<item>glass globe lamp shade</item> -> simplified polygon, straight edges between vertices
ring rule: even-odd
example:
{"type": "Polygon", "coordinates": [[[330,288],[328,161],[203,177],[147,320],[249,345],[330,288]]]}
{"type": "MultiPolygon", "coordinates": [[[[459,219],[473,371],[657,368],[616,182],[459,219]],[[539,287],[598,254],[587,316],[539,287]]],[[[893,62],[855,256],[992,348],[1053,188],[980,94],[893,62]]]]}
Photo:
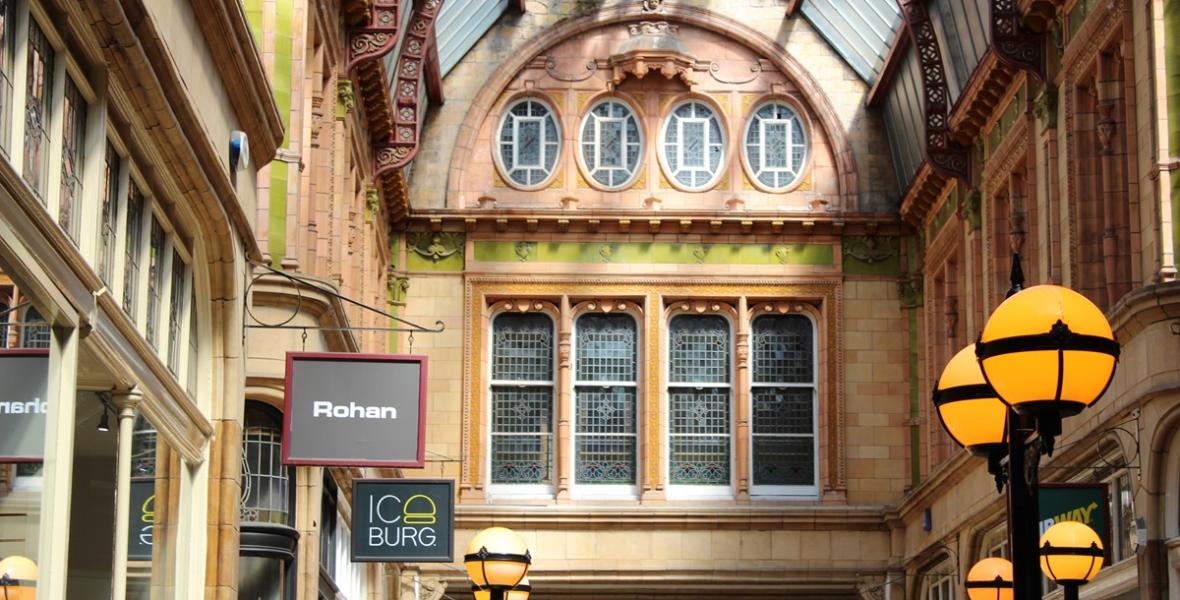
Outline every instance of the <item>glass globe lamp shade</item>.
{"type": "Polygon", "coordinates": [[[1065,521],[1056,524],[1045,531],[1040,540],[1040,555],[1041,569],[1046,576],[1064,586],[1073,585],[1084,585],[1095,577],[1103,565],[1104,555],[1101,539],[1093,529],[1079,522],[1065,521]]]}
{"type": "Polygon", "coordinates": [[[952,439],[976,456],[987,456],[1005,449],[1008,441],[1007,430],[1008,409],[985,379],[976,358],[974,345],[970,345],[957,353],[948,363],[944,369],[933,393],[933,399],[940,421],[952,439]]]}
{"type": "Polygon", "coordinates": [[[997,557],[991,557],[982,560],[973,565],[967,575],[965,586],[969,600],[1013,600],[1014,596],[1012,563],[1005,559],[997,557]]]}
{"type": "Polygon", "coordinates": [[[13,555],[0,560],[0,597],[4,600],[36,600],[36,583],[38,576],[38,570],[36,564],[31,560],[25,557],[17,555],[13,555]]]}
{"type": "Polygon", "coordinates": [[[491,527],[479,532],[468,545],[464,559],[468,575],[476,588],[494,588],[504,590],[514,588],[525,579],[531,562],[531,556],[524,541],[512,530],[501,527],[491,527]]]}
{"type": "Polygon", "coordinates": [[[1111,382],[1119,354],[1119,348],[1110,326],[1100,309],[1082,295],[1070,289],[1053,285],[1039,285],[1018,292],[1003,302],[988,319],[976,348],[984,376],[1002,400],[1020,414],[1038,416],[1061,417],[1074,415],[1099,399],[1111,382]]]}
{"type": "MultiPolygon", "coordinates": [[[[528,600],[531,593],[531,586],[527,577],[523,581],[514,588],[505,592],[504,596],[505,600],[528,600]]],[[[490,589],[482,589],[473,585],[472,590],[475,600],[490,600],[492,593],[490,589]]]]}

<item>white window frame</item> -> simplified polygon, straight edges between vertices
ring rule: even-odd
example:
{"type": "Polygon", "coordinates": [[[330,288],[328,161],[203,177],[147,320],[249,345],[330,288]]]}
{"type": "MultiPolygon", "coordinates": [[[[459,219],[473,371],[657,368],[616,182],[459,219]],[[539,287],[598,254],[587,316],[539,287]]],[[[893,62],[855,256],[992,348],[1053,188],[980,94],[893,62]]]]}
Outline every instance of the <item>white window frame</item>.
{"type": "MultiPolygon", "coordinates": [[[[586,111],[578,127],[577,150],[576,155],[587,182],[592,186],[605,191],[622,191],[633,185],[644,169],[645,141],[644,124],[639,112],[629,101],[617,96],[608,96],[595,101],[586,111]],[[623,183],[615,185],[607,185],[595,179],[594,174],[600,169],[601,153],[601,124],[611,122],[621,123],[624,137],[626,134],[626,124],[629,118],[635,120],[638,133],[635,168],[623,183]],[[597,117],[592,111],[605,104],[619,104],[629,111],[629,115],[622,117],[597,117]],[[595,150],[595,164],[590,164],[584,149],[587,126],[592,124],[594,128],[595,150]]],[[[623,144],[624,156],[631,142],[627,140],[623,144]]],[[[625,155],[621,171],[626,169],[625,155]]]]}
{"type": "Polygon", "coordinates": [[[507,185],[525,191],[534,191],[547,187],[562,169],[562,155],[564,144],[562,120],[560,114],[548,100],[538,95],[530,95],[518,98],[506,104],[495,129],[492,133],[492,152],[495,166],[507,185]],[[553,166],[541,181],[531,185],[518,182],[512,178],[512,173],[522,167],[544,171],[548,156],[546,148],[551,142],[545,141],[546,129],[545,124],[546,116],[514,116],[511,111],[518,106],[530,102],[540,104],[549,112],[549,116],[554,121],[557,138],[553,166]],[[539,125],[541,139],[538,155],[539,165],[519,165],[519,130],[522,122],[534,122],[539,125]],[[504,163],[502,153],[502,132],[510,118],[512,122],[512,163],[511,168],[504,163]]]}
{"type": "Polygon", "coordinates": [[[774,98],[759,103],[749,114],[742,132],[740,153],[743,166],[750,182],[762,191],[772,193],[783,193],[797,187],[801,183],[810,163],[811,155],[809,130],[810,124],[806,118],[806,113],[794,104],[780,98],[774,98]],[[769,185],[759,179],[758,175],[767,170],[775,172],[789,172],[791,170],[765,165],[766,154],[765,150],[766,129],[761,125],[768,124],[785,124],[788,129],[787,149],[789,161],[795,135],[799,136],[804,151],[802,159],[792,178],[787,184],[780,186],[769,185]],[[798,125],[798,131],[792,136],[791,119],[759,119],[758,112],[768,106],[784,106],[796,115],[795,121],[798,125]],[[758,134],[758,141],[760,148],[758,165],[751,164],[747,141],[751,128],[759,125],[758,134]]]}
{"type": "Polygon", "coordinates": [[[728,130],[723,111],[716,105],[697,97],[690,97],[673,104],[664,117],[660,130],[657,147],[657,154],[666,177],[673,186],[683,191],[706,191],[716,186],[727,170],[728,166],[727,156],[729,151],[728,130]],[[704,166],[686,169],[684,162],[684,132],[686,123],[702,125],[704,132],[704,166]],[[720,144],[720,157],[716,170],[704,184],[697,186],[685,184],[677,179],[677,174],[683,171],[703,171],[708,172],[709,148],[715,144],[720,144]],[[687,104],[696,104],[704,107],[711,112],[718,125],[721,139],[715,142],[710,139],[709,119],[704,117],[677,117],[676,111],[687,104]],[[677,137],[675,152],[677,169],[673,170],[668,159],[668,151],[666,139],[668,129],[675,122],[677,137]]]}
{"type": "Polygon", "coordinates": [[[664,322],[663,332],[665,353],[661,361],[661,366],[664,384],[661,393],[663,397],[662,410],[664,416],[662,438],[667,496],[668,500],[697,499],[717,499],[730,500],[736,497],[736,409],[735,394],[737,389],[734,380],[736,376],[736,323],[731,315],[723,312],[713,312],[700,314],[684,311],[676,311],[668,314],[664,322]],[[669,390],[674,387],[704,387],[727,388],[730,396],[729,425],[729,482],[725,485],[688,484],[672,483],[671,462],[671,397],[669,390]],[[672,350],[671,343],[672,321],[678,316],[719,316],[727,321],[729,328],[729,382],[725,384],[712,383],[707,386],[697,386],[691,383],[671,383],[671,368],[672,350]]]}
{"type": "Polygon", "coordinates": [[[956,575],[953,563],[948,559],[944,559],[922,573],[923,581],[922,587],[921,600],[958,600],[957,588],[960,584],[956,575]]]}
{"type": "Polygon", "coordinates": [[[571,441],[567,462],[571,475],[570,482],[571,496],[576,499],[637,499],[639,495],[642,467],[644,463],[641,431],[642,395],[642,341],[640,320],[634,315],[626,312],[586,312],[573,318],[571,341],[570,395],[572,420],[571,441]],[[578,430],[577,389],[580,385],[584,387],[631,387],[635,389],[635,431],[632,435],[635,439],[635,484],[581,484],[577,483],[578,430]],[[587,316],[621,314],[631,319],[635,326],[636,340],[636,353],[635,358],[636,380],[631,382],[623,381],[593,381],[582,384],[577,380],[578,338],[578,321],[587,316]]]}
{"type": "MultiPolygon", "coordinates": [[[[751,358],[749,379],[750,385],[747,396],[747,412],[751,417],[749,432],[748,466],[750,475],[750,495],[767,498],[817,499],[819,495],[820,462],[819,455],[819,413],[820,409],[819,396],[819,328],[814,316],[805,312],[791,312],[787,313],[762,314],[751,317],[749,341],[751,358]],[[783,388],[810,388],[812,392],[812,437],[814,483],[810,485],[755,485],[753,477],[754,472],[754,442],[755,434],[753,422],[754,389],[760,387],[783,388]],[[813,377],[811,383],[782,383],[778,382],[762,383],[755,382],[754,361],[753,362],[754,324],[760,318],[793,315],[802,316],[810,323],[812,338],[812,371],[813,377]]],[[[775,437],[808,437],[801,434],[763,434],[775,437]]]]}
{"type": "Polygon", "coordinates": [[[553,335],[553,346],[551,350],[552,370],[553,379],[548,381],[497,380],[492,378],[494,365],[495,321],[499,316],[513,313],[507,310],[498,310],[489,315],[488,326],[487,347],[488,366],[487,375],[488,383],[485,387],[485,399],[484,417],[487,424],[487,450],[483,459],[487,475],[488,496],[539,499],[551,499],[555,497],[557,474],[556,470],[561,454],[558,426],[559,399],[556,379],[559,366],[557,360],[558,349],[559,319],[544,311],[529,312],[523,314],[539,314],[549,320],[553,335]],[[551,446],[554,454],[550,468],[549,483],[492,483],[493,431],[493,387],[516,386],[537,387],[548,386],[551,390],[551,446]]]}

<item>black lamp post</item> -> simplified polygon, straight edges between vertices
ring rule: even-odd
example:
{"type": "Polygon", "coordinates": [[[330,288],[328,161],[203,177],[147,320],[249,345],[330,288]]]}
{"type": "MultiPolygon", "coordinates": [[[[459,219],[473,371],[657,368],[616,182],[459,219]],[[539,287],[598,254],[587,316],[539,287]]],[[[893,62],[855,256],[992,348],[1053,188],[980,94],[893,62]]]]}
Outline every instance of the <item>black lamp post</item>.
{"type": "Polygon", "coordinates": [[[978,373],[957,356],[947,365],[933,395],[940,419],[953,438],[976,454],[985,454],[1000,489],[1007,482],[1010,544],[1013,568],[1013,589],[1015,600],[1040,599],[1038,485],[1039,455],[1053,453],[1054,438],[1061,433],[1061,418],[1076,414],[1100,398],[1112,380],[1119,353],[1111,328],[1101,311],[1082,295],[1061,286],[1043,285],[1025,289],[1019,255],[1014,252],[1008,297],[992,314],[974,348],[978,373]],[[1004,411],[997,410],[994,397],[1008,406],[1004,411]]]}

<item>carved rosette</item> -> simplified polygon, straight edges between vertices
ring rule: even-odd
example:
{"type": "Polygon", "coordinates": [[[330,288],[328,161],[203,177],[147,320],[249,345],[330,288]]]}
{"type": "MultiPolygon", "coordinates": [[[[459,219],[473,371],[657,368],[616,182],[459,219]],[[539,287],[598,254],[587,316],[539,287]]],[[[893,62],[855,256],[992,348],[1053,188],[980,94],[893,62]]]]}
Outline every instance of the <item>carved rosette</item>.
{"type": "Polygon", "coordinates": [[[375,164],[374,177],[379,177],[387,172],[404,167],[415,156],[419,146],[419,99],[425,60],[429,44],[433,43],[434,23],[444,0],[426,0],[417,4],[397,62],[393,120],[393,131],[389,140],[375,145],[375,164]]]}
{"type": "Polygon", "coordinates": [[[398,39],[398,22],[399,0],[372,0],[369,20],[363,27],[349,28],[347,35],[348,59],[345,72],[351,75],[359,65],[365,62],[378,59],[392,51],[398,39]]]}

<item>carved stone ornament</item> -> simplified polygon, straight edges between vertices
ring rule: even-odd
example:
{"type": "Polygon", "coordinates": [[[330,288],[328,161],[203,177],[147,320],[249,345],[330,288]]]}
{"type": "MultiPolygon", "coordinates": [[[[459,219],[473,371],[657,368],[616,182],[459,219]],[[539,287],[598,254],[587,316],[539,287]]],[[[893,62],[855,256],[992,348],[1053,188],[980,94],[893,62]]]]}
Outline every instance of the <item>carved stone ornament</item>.
{"type": "Polygon", "coordinates": [[[894,237],[870,236],[852,236],[844,238],[843,247],[844,256],[849,256],[863,262],[871,264],[884,261],[894,257],[898,256],[898,240],[894,237]]]}
{"type": "Polygon", "coordinates": [[[641,0],[642,4],[642,8],[644,12],[653,12],[658,10],[663,0],[641,0]]]}
{"type": "Polygon", "coordinates": [[[1114,107],[1112,103],[1101,103],[1098,108],[1102,116],[1096,124],[1096,132],[1099,144],[1099,149],[1102,154],[1108,154],[1112,153],[1112,141],[1115,128],[1115,122],[1112,116],[1114,107]]]}
{"type": "Polygon", "coordinates": [[[349,113],[354,109],[356,102],[355,96],[351,80],[340,78],[337,82],[336,90],[337,94],[337,100],[338,114],[344,115],[349,113]]]}
{"type": "Polygon", "coordinates": [[[920,273],[913,273],[901,277],[898,281],[898,289],[900,304],[900,308],[915,308],[923,305],[923,279],[920,273]]]}
{"type": "Polygon", "coordinates": [[[1058,92],[1056,86],[1045,86],[1033,101],[1033,111],[1037,119],[1041,126],[1041,132],[1056,128],[1057,124],[1058,92]]]}
{"type": "Polygon", "coordinates": [[[534,241],[520,241],[515,244],[515,253],[519,261],[526,262],[536,257],[538,243],[534,241]]]}
{"type": "Polygon", "coordinates": [[[978,231],[981,227],[981,193],[977,190],[971,190],[962,199],[957,210],[959,217],[969,224],[972,231],[978,231]]]}
{"type": "Polygon", "coordinates": [[[668,80],[678,79],[690,88],[695,82],[693,73],[696,60],[688,54],[687,49],[677,37],[678,26],[662,21],[643,21],[629,25],[630,38],[624,41],[610,58],[609,63],[612,70],[612,83],[617,86],[629,76],[641,79],[654,72],[668,80]]]}
{"type": "Polygon", "coordinates": [[[458,254],[462,257],[465,239],[461,233],[439,232],[410,232],[407,238],[407,246],[415,253],[434,262],[438,262],[446,258],[458,254]]]}

